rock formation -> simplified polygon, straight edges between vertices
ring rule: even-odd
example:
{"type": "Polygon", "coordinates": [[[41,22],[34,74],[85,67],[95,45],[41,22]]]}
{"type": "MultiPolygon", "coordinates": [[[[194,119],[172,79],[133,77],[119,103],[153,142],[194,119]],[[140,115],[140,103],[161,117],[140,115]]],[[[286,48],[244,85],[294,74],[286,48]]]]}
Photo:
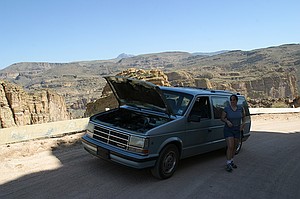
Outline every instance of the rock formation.
{"type": "Polygon", "coordinates": [[[172,86],[195,86],[195,80],[192,74],[189,73],[183,70],[178,70],[180,71],[174,71],[167,73],[166,74],[168,78],[169,81],[171,82],[172,86]]]}
{"type": "Polygon", "coordinates": [[[217,78],[206,76],[200,77],[195,77],[191,74],[185,71],[176,71],[174,72],[166,73],[169,81],[172,86],[186,86],[203,88],[223,90],[228,90],[241,93],[247,97],[256,99],[257,98],[294,98],[297,94],[297,78],[294,74],[286,72],[282,72],[280,73],[274,72],[264,76],[251,79],[242,77],[239,73],[226,74],[223,78],[219,77],[225,73],[214,74],[217,78]]]}
{"type": "Polygon", "coordinates": [[[21,87],[11,83],[0,80],[0,128],[6,128],[16,126],[35,124],[58,121],[71,119],[70,115],[67,110],[65,101],[63,97],[52,91],[48,90],[44,90],[28,93],[25,92],[21,87]]]}
{"type": "MultiPolygon", "coordinates": [[[[230,73],[231,79],[227,79],[215,81],[211,75],[207,73],[199,76],[201,78],[194,78],[193,75],[183,70],[174,72],[166,73],[158,69],[152,70],[147,70],[131,68],[117,74],[117,76],[129,77],[148,81],[159,86],[174,86],[193,87],[223,90],[228,90],[241,93],[252,100],[249,100],[250,107],[271,107],[275,104],[282,103],[285,107],[289,104],[286,100],[286,96],[293,96],[297,93],[296,78],[293,74],[285,73],[284,72],[280,74],[266,76],[252,80],[242,80],[235,77],[241,75],[238,73],[230,73]]],[[[102,97],[94,102],[88,103],[85,115],[87,117],[99,112],[105,111],[106,108],[114,108],[118,106],[118,104],[107,83],[102,92],[102,97]]]]}

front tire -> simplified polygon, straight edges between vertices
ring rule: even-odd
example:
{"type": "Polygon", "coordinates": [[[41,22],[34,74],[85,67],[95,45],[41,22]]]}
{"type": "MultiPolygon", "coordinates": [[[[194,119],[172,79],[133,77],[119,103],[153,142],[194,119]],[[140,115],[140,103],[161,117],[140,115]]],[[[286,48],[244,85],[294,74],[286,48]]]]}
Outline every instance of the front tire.
{"type": "Polygon", "coordinates": [[[162,150],[158,159],[156,162],[155,166],[151,169],[151,172],[153,176],[159,179],[166,179],[172,176],[176,170],[179,160],[179,153],[178,149],[175,144],[171,144],[169,145],[168,145],[162,150]]]}

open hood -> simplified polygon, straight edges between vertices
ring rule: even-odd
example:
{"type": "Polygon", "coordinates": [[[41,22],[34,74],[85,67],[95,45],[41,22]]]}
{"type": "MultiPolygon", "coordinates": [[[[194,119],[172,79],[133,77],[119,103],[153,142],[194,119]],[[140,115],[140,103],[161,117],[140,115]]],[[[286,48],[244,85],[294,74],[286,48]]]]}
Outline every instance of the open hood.
{"type": "Polygon", "coordinates": [[[119,106],[124,105],[134,106],[162,112],[166,113],[170,115],[172,111],[168,106],[165,98],[162,92],[158,86],[152,83],[145,81],[129,78],[114,76],[107,76],[109,77],[104,77],[110,86],[119,103],[119,106]]]}

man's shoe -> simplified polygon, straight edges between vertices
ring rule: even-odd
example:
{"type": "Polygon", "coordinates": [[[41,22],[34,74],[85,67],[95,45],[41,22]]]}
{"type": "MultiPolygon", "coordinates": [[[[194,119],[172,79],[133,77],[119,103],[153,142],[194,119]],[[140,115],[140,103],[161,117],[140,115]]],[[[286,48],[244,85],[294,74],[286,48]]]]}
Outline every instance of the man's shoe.
{"type": "Polygon", "coordinates": [[[232,168],[231,164],[227,164],[226,169],[226,171],[231,172],[232,172],[233,169],[232,168]]]}

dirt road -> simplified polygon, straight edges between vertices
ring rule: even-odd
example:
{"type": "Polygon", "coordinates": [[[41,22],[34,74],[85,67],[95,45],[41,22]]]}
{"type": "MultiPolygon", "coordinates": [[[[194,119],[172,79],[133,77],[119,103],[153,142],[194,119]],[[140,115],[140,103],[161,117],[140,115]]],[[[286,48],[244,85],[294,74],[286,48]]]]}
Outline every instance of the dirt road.
{"type": "Polygon", "coordinates": [[[172,178],[162,181],[154,179],[147,170],[136,170],[109,163],[89,155],[82,147],[78,139],[82,134],[71,135],[59,138],[54,138],[0,146],[1,153],[0,158],[0,198],[175,198],[255,198],[300,198],[300,169],[300,114],[295,114],[265,115],[253,116],[252,135],[243,145],[242,152],[235,158],[239,168],[228,174],[224,168],[225,156],[222,150],[191,158],[181,161],[178,169],[172,178]]]}

